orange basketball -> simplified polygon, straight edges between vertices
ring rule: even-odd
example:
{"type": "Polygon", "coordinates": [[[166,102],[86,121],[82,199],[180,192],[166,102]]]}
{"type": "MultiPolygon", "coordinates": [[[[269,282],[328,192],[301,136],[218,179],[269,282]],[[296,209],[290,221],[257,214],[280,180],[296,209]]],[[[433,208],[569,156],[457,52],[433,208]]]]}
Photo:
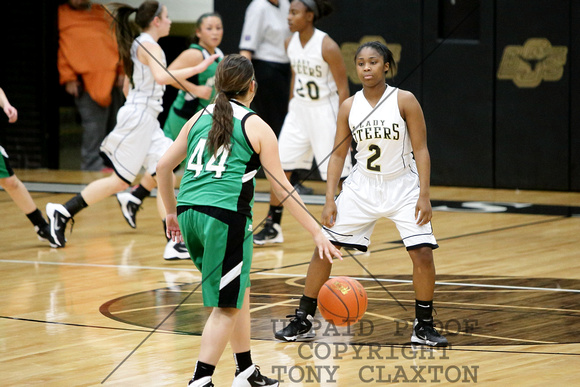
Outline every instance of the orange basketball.
{"type": "Polygon", "coordinates": [[[359,321],[366,311],[368,303],[367,293],[362,285],[355,279],[348,277],[336,277],[328,280],[319,291],[318,302],[319,311],[326,321],[337,326],[349,326],[359,321]]]}

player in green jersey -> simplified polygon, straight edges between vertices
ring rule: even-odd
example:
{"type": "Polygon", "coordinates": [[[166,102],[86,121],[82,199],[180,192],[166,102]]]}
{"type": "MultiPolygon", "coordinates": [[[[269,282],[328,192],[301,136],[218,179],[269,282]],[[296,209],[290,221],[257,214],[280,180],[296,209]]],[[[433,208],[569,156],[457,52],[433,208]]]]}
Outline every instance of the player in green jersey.
{"type": "Polygon", "coordinates": [[[252,255],[252,209],[254,197],[254,177],[261,163],[275,194],[282,200],[287,197],[285,204],[289,211],[312,236],[321,259],[341,258],[341,254],[322,233],[319,224],[307,210],[304,204],[286,177],[280,163],[276,136],[270,127],[248,108],[257,90],[252,63],[240,54],[226,56],[216,69],[216,103],[199,112],[187,122],[174,143],[158,163],[157,172],[159,191],[167,211],[167,234],[174,240],[184,240],[194,262],[202,274],[202,290],[204,305],[213,309],[203,331],[200,352],[194,375],[188,386],[213,386],[211,379],[216,365],[228,342],[233,350],[237,368],[233,386],[259,385],[278,386],[278,381],[263,376],[252,362],[250,352],[249,273],[252,255]],[[176,202],[173,192],[172,170],[185,158],[187,167],[181,182],[180,191],[176,202]]]}

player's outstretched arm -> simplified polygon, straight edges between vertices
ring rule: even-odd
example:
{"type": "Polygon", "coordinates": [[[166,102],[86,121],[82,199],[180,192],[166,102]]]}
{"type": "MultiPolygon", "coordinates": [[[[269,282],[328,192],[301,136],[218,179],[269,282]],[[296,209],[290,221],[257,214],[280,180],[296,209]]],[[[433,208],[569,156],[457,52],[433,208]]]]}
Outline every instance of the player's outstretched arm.
{"type": "Polygon", "coordinates": [[[311,234],[318,249],[321,259],[327,259],[331,262],[337,257],[342,260],[342,254],[323,234],[319,225],[314,216],[308,212],[307,208],[286,177],[281,165],[279,157],[277,140],[273,131],[262,119],[257,116],[252,116],[247,121],[247,127],[250,127],[249,136],[255,150],[260,156],[260,160],[273,191],[279,200],[284,202],[284,205],[288,210],[305,229],[311,234]]]}

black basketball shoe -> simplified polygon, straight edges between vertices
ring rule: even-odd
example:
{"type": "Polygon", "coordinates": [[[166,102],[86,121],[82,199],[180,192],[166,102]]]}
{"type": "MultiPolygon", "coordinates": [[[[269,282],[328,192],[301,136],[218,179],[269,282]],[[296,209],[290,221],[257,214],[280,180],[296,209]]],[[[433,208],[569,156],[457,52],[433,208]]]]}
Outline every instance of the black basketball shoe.
{"type": "Polygon", "coordinates": [[[265,223],[263,229],[258,233],[253,236],[253,243],[257,245],[261,245],[279,243],[283,243],[284,240],[281,227],[279,224],[272,222],[272,220],[268,218],[265,223]]]}
{"type": "Polygon", "coordinates": [[[136,228],[136,214],[140,207],[143,201],[128,192],[122,192],[115,195],[118,201],[122,211],[122,213],[127,222],[132,228],[136,228]]]}
{"type": "Polygon", "coordinates": [[[435,330],[432,318],[430,321],[423,321],[419,322],[418,319],[415,319],[413,327],[413,331],[411,341],[413,343],[423,344],[434,347],[446,347],[448,344],[448,340],[435,330]]]}
{"type": "Polygon", "coordinates": [[[214,387],[211,376],[207,376],[205,377],[204,377],[194,381],[193,378],[189,381],[188,386],[189,387],[214,387]]]}
{"type": "Polygon", "coordinates": [[[34,227],[37,234],[39,240],[42,241],[47,241],[49,242],[51,247],[57,247],[56,243],[55,243],[50,231],[50,225],[46,223],[43,227],[35,226],[34,227]]]}
{"type": "Polygon", "coordinates": [[[252,365],[242,372],[237,371],[233,382],[231,387],[243,387],[266,386],[271,386],[275,387],[279,385],[278,380],[272,379],[262,375],[258,366],[252,365]]]}
{"type": "Polygon", "coordinates": [[[65,247],[66,242],[65,233],[66,226],[68,222],[72,217],[68,211],[63,205],[59,204],[52,203],[48,203],[46,207],[46,211],[48,219],[49,219],[50,233],[56,246],[54,247],[65,247]]]}
{"type": "Polygon", "coordinates": [[[295,183],[294,187],[296,191],[299,195],[309,195],[313,194],[313,188],[307,187],[303,185],[300,182],[296,184],[295,183]]]}
{"type": "Polygon", "coordinates": [[[288,325],[275,333],[275,338],[280,340],[289,342],[300,341],[308,341],[315,338],[316,334],[312,327],[311,317],[304,311],[300,309],[296,309],[295,315],[288,315],[287,318],[291,318],[288,325]]]}

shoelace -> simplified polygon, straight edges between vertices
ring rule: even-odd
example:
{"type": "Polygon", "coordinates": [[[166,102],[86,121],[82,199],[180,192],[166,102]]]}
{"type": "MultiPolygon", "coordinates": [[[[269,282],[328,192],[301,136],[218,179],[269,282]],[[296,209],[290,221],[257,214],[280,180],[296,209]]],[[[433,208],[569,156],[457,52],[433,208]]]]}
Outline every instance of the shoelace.
{"type": "Polygon", "coordinates": [[[436,330],[433,324],[426,324],[422,326],[422,328],[424,331],[428,331],[431,335],[436,336],[440,336],[440,335],[436,330]]]}
{"type": "Polygon", "coordinates": [[[260,377],[267,380],[268,381],[272,380],[271,379],[267,377],[262,375],[260,371],[260,367],[257,365],[255,365],[255,370],[253,374],[255,378],[260,378],[260,377]]]}
{"type": "Polygon", "coordinates": [[[69,235],[72,235],[72,231],[75,223],[75,221],[73,217],[69,218],[69,219],[71,222],[70,232],[69,235]]]}
{"type": "MultiPolygon", "coordinates": [[[[137,204],[133,202],[128,202],[131,204],[135,207],[134,214],[135,214],[140,210],[143,208],[142,205],[143,201],[141,204],[137,204]]],[[[128,208],[131,206],[127,205],[128,208]]]]}
{"type": "MultiPolygon", "coordinates": [[[[263,222],[261,225],[263,226],[263,230],[262,231],[272,227],[273,221],[271,216],[267,216],[267,217],[263,222]]],[[[260,226],[259,224],[258,227],[260,226]]]]}
{"type": "Polygon", "coordinates": [[[305,319],[300,317],[296,314],[289,314],[291,315],[287,315],[286,318],[291,318],[290,323],[299,323],[303,325],[305,325],[304,321],[305,319]]]}
{"type": "Polygon", "coordinates": [[[289,314],[291,315],[287,315],[286,318],[293,318],[290,321],[292,322],[301,321],[301,318],[296,314],[289,314]]]}

